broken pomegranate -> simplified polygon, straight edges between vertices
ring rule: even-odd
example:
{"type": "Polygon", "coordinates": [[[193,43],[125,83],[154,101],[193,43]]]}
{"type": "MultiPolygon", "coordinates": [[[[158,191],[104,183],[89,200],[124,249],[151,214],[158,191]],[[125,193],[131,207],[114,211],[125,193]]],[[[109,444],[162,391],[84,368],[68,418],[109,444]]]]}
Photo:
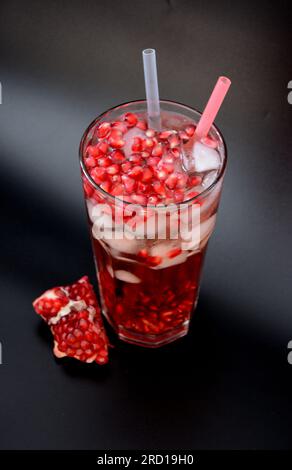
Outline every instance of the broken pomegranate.
{"type": "Polygon", "coordinates": [[[54,354],[59,358],[67,356],[76,358],[81,361],[89,363],[94,361],[100,364],[104,364],[108,362],[108,340],[104,328],[97,300],[92,287],[87,276],[84,276],[74,284],[67,286],[49,289],[32,303],[35,310],[48,324],[54,337],[54,354]]]}

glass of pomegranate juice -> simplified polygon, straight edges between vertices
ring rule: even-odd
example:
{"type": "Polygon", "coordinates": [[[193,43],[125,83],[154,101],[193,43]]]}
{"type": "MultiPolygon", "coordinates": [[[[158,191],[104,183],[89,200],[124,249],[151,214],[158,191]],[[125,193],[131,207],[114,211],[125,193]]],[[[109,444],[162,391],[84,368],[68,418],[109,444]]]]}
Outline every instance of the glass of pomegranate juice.
{"type": "Polygon", "coordinates": [[[147,347],[159,347],[187,334],[192,313],[197,303],[202,266],[209,238],[214,228],[226,164],[226,149],[224,141],[218,129],[213,124],[207,136],[196,141],[195,133],[201,114],[190,107],[170,101],[160,101],[160,131],[149,128],[147,118],[147,101],[134,101],[116,107],[102,114],[91,123],[83,135],[80,147],[80,161],[82,178],[103,314],[122,340],[147,347]]]}

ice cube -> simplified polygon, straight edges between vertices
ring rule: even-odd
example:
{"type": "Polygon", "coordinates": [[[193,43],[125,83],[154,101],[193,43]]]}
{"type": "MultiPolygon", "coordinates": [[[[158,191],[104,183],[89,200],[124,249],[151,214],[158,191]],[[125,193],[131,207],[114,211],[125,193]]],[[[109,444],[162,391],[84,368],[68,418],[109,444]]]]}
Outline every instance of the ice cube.
{"type": "Polygon", "coordinates": [[[92,199],[86,199],[86,202],[88,213],[89,218],[93,224],[98,217],[99,219],[100,214],[97,213],[96,209],[95,209],[97,204],[95,203],[97,202],[92,199]]]}
{"type": "Polygon", "coordinates": [[[211,211],[217,210],[217,207],[219,200],[222,184],[222,180],[221,182],[217,182],[215,186],[208,193],[204,199],[202,199],[201,212],[204,213],[211,211]]]}
{"type": "Polygon", "coordinates": [[[141,279],[129,272],[124,270],[116,270],[114,273],[115,277],[120,280],[125,282],[132,283],[136,284],[141,282],[141,279]]]}
{"type": "Polygon", "coordinates": [[[170,239],[175,239],[179,238],[179,231],[180,227],[179,220],[179,216],[178,211],[174,211],[176,212],[171,213],[169,217],[169,233],[170,239]]]}
{"type": "Polygon", "coordinates": [[[150,252],[151,256],[155,256],[154,257],[158,256],[163,258],[167,256],[168,253],[176,248],[180,248],[179,243],[176,241],[173,242],[165,241],[164,242],[156,243],[151,247],[150,252]]]}
{"type": "Polygon", "coordinates": [[[188,206],[180,209],[180,226],[184,229],[189,228],[190,231],[200,223],[201,213],[201,206],[198,204],[192,204],[188,206]]]}
{"type": "Polygon", "coordinates": [[[217,169],[220,167],[220,155],[216,150],[205,145],[200,142],[196,142],[193,148],[192,153],[192,158],[194,162],[195,170],[199,173],[217,169]]]}
{"type": "Polygon", "coordinates": [[[111,216],[104,214],[96,220],[95,219],[92,229],[92,233],[94,238],[98,240],[103,240],[110,248],[119,252],[130,254],[135,254],[139,250],[139,246],[138,242],[134,238],[130,238],[128,233],[124,232],[122,226],[115,224],[112,220],[111,216]]]}
{"type": "Polygon", "coordinates": [[[188,242],[187,241],[182,243],[182,250],[193,250],[198,251],[199,247],[202,248],[207,242],[214,228],[216,220],[216,213],[209,218],[204,221],[198,226],[196,226],[192,234],[192,240],[188,242]]]}
{"type": "Polygon", "coordinates": [[[139,245],[136,239],[130,240],[125,237],[121,238],[123,239],[109,238],[104,238],[104,240],[109,247],[119,253],[133,254],[137,253],[139,250],[139,245]]]}
{"type": "Polygon", "coordinates": [[[209,187],[213,184],[217,177],[218,173],[218,171],[217,170],[213,170],[205,174],[204,178],[202,183],[204,188],[205,189],[209,187]]]}
{"type": "Polygon", "coordinates": [[[125,223],[126,231],[128,232],[134,237],[141,239],[145,238],[149,239],[153,239],[157,237],[160,238],[165,239],[166,235],[167,219],[165,213],[155,213],[149,216],[146,220],[140,219],[136,217],[134,225],[132,229],[130,223],[125,223]]]}
{"type": "Polygon", "coordinates": [[[217,214],[215,214],[209,218],[201,224],[201,231],[200,235],[201,243],[201,248],[203,248],[206,244],[210,237],[215,227],[216,217],[217,214]]]}
{"type": "Polygon", "coordinates": [[[113,236],[113,225],[114,223],[111,216],[107,214],[104,213],[97,218],[93,218],[93,222],[92,231],[93,237],[97,239],[111,237],[113,236]]]}

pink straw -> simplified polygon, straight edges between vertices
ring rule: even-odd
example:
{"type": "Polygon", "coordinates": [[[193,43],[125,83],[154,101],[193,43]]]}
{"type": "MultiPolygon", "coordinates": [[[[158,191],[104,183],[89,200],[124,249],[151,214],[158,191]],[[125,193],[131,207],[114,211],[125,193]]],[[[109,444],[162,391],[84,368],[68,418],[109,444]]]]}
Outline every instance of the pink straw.
{"type": "Polygon", "coordinates": [[[196,129],[195,134],[198,139],[202,139],[202,138],[207,136],[210,129],[220,108],[229,88],[231,84],[231,80],[226,77],[219,77],[206,106],[196,129]]]}

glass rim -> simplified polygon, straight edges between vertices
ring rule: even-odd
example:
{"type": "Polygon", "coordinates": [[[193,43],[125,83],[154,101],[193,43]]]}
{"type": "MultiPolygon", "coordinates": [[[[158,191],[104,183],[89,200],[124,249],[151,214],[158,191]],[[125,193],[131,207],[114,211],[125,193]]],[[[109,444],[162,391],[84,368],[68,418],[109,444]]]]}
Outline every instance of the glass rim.
{"type": "MultiPolygon", "coordinates": [[[[129,205],[137,205],[137,203],[126,201],[103,190],[92,178],[88,172],[83,159],[83,149],[86,137],[95,125],[95,124],[112,111],[117,110],[131,104],[147,104],[147,100],[134,100],[122,103],[123,104],[116,105],[103,112],[94,119],[87,127],[82,136],[79,147],[79,161],[82,172],[92,186],[106,196],[110,198],[110,200],[129,205]]],[[[219,128],[213,123],[210,129],[214,129],[219,136],[223,145],[224,153],[222,166],[216,178],[211,185],[195,196],[191,198],[178,203],[173,202],[170,204],[179,207],[188,204],[192,204],[197,200],[211,192],[223,177],[226,168],[227,160],[227,148],[225,140],[219,128]]],[[[192,111],[201,116],[203,114],[195,108],[176,101],[160,99],[160,104],[166,103],[167,104],[174,104],[192,111]]],[[[167,208],[169,205],[164,204],[156,205],[147,204],[147,205],[140,204],[138,205],[144,208],[149,208],[158,210],[160,209],[167,208]]]]}

